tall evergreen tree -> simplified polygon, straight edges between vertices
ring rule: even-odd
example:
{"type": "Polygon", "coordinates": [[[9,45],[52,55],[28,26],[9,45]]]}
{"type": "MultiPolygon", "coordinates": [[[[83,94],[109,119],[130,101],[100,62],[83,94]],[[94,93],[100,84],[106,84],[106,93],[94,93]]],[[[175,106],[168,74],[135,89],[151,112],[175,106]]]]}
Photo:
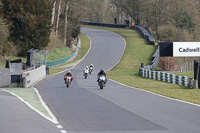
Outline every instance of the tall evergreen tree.
{"type": "Polygon", "coordinates": [[[20,50],[19,56],[20,55],[26,55],[27,51],[32,48],[39,49],[41,49],[48,45],[50,33],[51,31],[51,21],[53,4],[48,0],[2,0],[3,6],[4,17],[8,20],[11,25],[9,28],[10,34],[10,40],[14,42],[15,45],[19,46],[20,50]]]}

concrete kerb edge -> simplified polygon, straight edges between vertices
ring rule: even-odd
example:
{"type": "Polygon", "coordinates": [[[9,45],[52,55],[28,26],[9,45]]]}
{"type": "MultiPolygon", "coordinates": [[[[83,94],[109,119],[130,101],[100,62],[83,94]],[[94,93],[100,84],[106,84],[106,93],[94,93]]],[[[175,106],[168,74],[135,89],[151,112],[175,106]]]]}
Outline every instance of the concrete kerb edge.
{"type": "Polygon", "coordinates": [[[6,92],[7,92],[16,97],[21,101],[24,103],[31,109],[37,113],[51,122],[55,124],[59,123],[58,122],[53,120],[54,119],[51,119],[41,112],[36,109],[26,101],[19,96],[13,93],[2,88],[1,89],[6,92]]]}
{"type": "Polygon", "coordinates": [[[200,105],[198,104],[193,103],[181,100],[173,98],[172,98],[158,94],[145,90],[139,88],[135,88],[124,84],[117,81],[113,80],[109,78],[108,79],[123,86],[138,90],[149,93],[153,95],[154,95],[168,99],[175,101],[181,102],[187,104],[189,104],[195,106],[200,107],[200,105]]]}

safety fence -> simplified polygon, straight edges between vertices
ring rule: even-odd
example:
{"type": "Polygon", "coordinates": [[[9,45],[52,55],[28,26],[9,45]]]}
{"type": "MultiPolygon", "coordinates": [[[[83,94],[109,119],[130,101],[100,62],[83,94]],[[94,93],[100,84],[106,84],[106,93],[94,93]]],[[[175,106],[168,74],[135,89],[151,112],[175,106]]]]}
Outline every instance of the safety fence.
{"type": "MultiPolygon", "coordinates": [[[[130,30],[131,29],[138,31],[144,39],[146,39],[150,45],[154,45],[155,44],[155,40],[152,35],[149,31],[147,27],[146,27],[135,25],[131,26],[129,26],[130,30]]],[[[97,26],[111,27],[116,28],[124,28],[129,27],[127,26],[129,25],[123,24],[119,24],[103,23],[99,22],[85,21],[80,21],[80,24],[86,25],[97,26]]]]}
{"type": "Polygon", "coordinates": [[[61,65],[65,63],[74,58],[77,54],[79,46],[79,38],[78,36],[77,46],[75,51],[70,55],[64,58],[58,60],[52,61],[50,61],[46,62],[46,66],[48,67],[61,65]]]}
{"type": "Polygon", "coordinates": [[[175,84],[186,86],[190,88],[193,88],[194,80],[193,78],[185,76],[181,76],[168,73],[164,72],[158,71],[145,70],[144,68],[140,68],[139,73],[140,76],[146,78],[151,79],[158,80],[170,83],[175,84]]]}
{"type": "Polygon", "coordinates": [[[190,72],[194,71],[194,61],[190,61],[192,62],[183,63],[185,64],[180,64],[179,67],[180,72],[186,72],[190,71],[190,72]]]}
{"type": "Polygon", "coordinates": [[[97,26],[111,27],[116,28],[124,28],[128,25],[122,24],[118,24],[104,23],[99,22],[85,21],[80,21],[80,24],[86,25],[97,26]]]}

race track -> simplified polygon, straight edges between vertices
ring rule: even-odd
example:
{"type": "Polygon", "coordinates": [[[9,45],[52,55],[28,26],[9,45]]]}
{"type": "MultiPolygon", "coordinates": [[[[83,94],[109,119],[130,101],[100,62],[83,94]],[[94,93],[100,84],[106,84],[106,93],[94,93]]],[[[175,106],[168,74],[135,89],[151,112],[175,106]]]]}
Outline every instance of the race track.
{"type": "Polygon", "coordinates": [[[75,77],[72,85],[68,88],[65,87],[63,77],[64,73],[57,74],[52,76],[49,76],[44,80],[35,86],[39,91],[42,97],[63,127],[67,130],[67,133],[200,133],[200,107],[160,96],[134,88],[128,87],[108,79],[106,87],[102,91],[97,84],[97,74],[100,69],[109,70],[119,61],[122,56],[125,46],[125,41],[118,35],[114,33],[102,30],[86,28],[82,28],[81,32],[87,35],[91,40],[91,48],[89,52],[81,62],[71,70],[75,77]],[[94,72],[85,80],[83,76],[83,70],[86,65],[90,65],[92,62],[95,67],[94,72]]]}

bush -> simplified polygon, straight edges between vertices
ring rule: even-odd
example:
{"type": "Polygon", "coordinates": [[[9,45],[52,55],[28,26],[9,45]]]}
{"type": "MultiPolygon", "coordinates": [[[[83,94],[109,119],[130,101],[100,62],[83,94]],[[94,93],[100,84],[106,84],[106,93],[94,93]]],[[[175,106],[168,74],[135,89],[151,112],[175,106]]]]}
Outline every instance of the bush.
{"type": "Polygon", "coordinates": [[[177,37],[176,35],[177,31],[176,27],[172,26],[161,26],[163,27],[159,27],[159,39],[162,41],[175,41],[177,37]]]}
{"type": "Polygon", "coordinates": [[[161,57],[160,60],[159,67],[163,69],[161,70],[165,70],[168,71],[174,70],[175,66],[175,61],[173,57],[161,57]]]}

